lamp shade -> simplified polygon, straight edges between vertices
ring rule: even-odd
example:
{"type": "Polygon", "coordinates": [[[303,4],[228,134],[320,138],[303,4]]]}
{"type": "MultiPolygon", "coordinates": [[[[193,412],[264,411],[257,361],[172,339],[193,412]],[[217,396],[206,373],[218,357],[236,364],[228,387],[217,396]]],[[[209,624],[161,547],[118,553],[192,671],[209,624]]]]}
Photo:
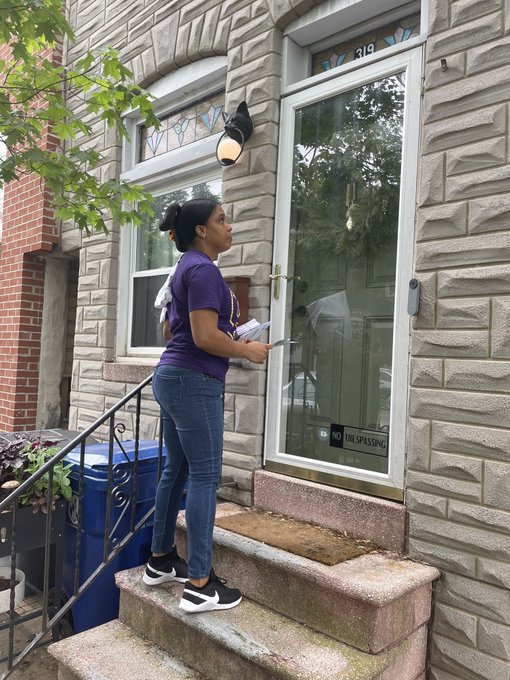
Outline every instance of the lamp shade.
{"type": "Polygon", "coordinates": [[[237,161],[241,154],[245,143],[251,135],[253,130],[253,122],[249,114],[247,105],[244,100],[239,105],[234,113],[229,114],[222,110],[222,115],[225,122],[223,135],[219,139],[216,149],[216,156],[219,163],[224,166],[232,165],[237,161]]]}
{"type": "Polygon", "coordinates": [[[216,155],[219,163],[226,166],[235,164],[241,153],[244,146],[226,134],[224,134],[220,139],[217,146],[216,155]]]}

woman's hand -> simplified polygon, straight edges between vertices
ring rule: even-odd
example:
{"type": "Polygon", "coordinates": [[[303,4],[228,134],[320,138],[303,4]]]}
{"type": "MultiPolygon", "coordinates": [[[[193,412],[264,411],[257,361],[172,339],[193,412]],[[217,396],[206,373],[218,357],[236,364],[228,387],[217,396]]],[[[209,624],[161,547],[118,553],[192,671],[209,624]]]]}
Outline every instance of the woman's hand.
{"type": "Polygon", "coordinates": [[[266,360],[272,345],[255,341],[242,342],[234,340],[218,329],[218,313],[214,310],[206,309],[190,311],[190,322],[193,339],[196,346],[209,353],[217,356],[229,358],[242,358],[254,363],[262,364],[266,360]]]}
{"type": "Polygon", "coordinates": [[[267,359],[269,351],[272,347],[272,345],[255,341],[249,341],[245,343],[244,342],[246,350],[246,357],[250,362],[255,363],[262,364],[267,359]]]}

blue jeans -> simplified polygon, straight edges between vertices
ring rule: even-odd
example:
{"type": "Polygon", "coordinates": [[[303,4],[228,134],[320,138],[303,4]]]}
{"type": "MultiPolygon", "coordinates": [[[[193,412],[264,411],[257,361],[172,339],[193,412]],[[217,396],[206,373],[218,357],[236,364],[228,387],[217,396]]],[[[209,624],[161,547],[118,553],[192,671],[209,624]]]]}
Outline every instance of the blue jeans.
{"type": "Polygon", "coordinates": [[[156,368],[152,381],[153,391],[161,409],[166,456],[165,464],[156,494],[152,552],[168,553],[173,547],[176,522],[183,491],[188,475],[190,480],[186,504],[186,521],[188,533],[188,574],[190,578],[201,579],[209,576],[212,564],[212,540],[216,508],[216,493],[221,474],[224,418],[223,409],[223,383],[216,378],[194,371],[170,365],[161,365],[156,368]]]}

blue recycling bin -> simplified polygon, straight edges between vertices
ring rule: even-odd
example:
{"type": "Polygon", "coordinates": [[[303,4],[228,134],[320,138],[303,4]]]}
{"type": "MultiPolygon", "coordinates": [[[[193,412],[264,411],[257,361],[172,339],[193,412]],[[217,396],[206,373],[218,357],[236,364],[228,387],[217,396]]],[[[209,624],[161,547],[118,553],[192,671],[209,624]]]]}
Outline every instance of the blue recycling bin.
{"type": "MultiPolygon", "coordinates": [[[[83,487],[81,539],[79,561],[80,585],[95,571],[103,559],[108,483],[108,443],[87,445],[85,452],[85,465],[83,487]]],[[[89,587],[72,608],[72,627],[74,632],[80,632],[117,618],[119,606],[119,592],[115,584],[114,576],[116,572],[146,563],[150,553],[153,519],[153,515],[89,587]]],[[[142,440],[139,444],[135,524],[153,507],[157,488],[158,452],[158,441],[142,440]]],[[[70,475],[73,497],[68,505],[63,582],[65,595],[69,596],[74,592],[80,453],[78,448],[66,456],[67,463],[74,467],[70,475]]],[[[113,486],[130,496],[133,483],[131,466],[119,446],[115,443],[113,461],[116,471],[113,486]]],[[[131,502],[110,539],[109,549],[113,549],[129,532],[131,523],[131,502]]],[[[109,529],[110,533],[122,513],[121,499],[112,498],[109,529]]],[[[121,443],[130,461],[134,461],[134,441],[130,440],[121,443]]],[[[181,508],[186,507],[184,494],[181,508]]]]}

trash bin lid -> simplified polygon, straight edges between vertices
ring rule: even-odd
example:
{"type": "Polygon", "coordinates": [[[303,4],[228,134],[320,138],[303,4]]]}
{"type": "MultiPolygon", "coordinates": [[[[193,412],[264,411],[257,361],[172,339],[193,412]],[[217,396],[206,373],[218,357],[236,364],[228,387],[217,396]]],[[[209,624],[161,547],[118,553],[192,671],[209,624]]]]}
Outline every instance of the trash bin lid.
{"type": "MultiPolygon", "coordinates": [[[[86,445],[85,452],[84,468],[87,476],[102,478],[106,476],[108,467],[109,457],[109,442],[97,444],[86,445]]],[[[138,459],[139,464],[144,466],[144,470],[147,466],[156,466],[158,461],[158,441],[154,440],[139,440],[138,459]]],[[[118,443],[114,443],[113,450],[113,466],[129,465],[134,459],[134,452],[135,444],[134,440],[127,440],[122,442],[122,446],[129,459],[129,463],[118,443]]],[[[80,464],[80,446],[70,452],[65,458],[65,462],[72,465],[77,469],[80,464]]],[[[163,449],[163,457],[165,453],[163,449]]]]}

